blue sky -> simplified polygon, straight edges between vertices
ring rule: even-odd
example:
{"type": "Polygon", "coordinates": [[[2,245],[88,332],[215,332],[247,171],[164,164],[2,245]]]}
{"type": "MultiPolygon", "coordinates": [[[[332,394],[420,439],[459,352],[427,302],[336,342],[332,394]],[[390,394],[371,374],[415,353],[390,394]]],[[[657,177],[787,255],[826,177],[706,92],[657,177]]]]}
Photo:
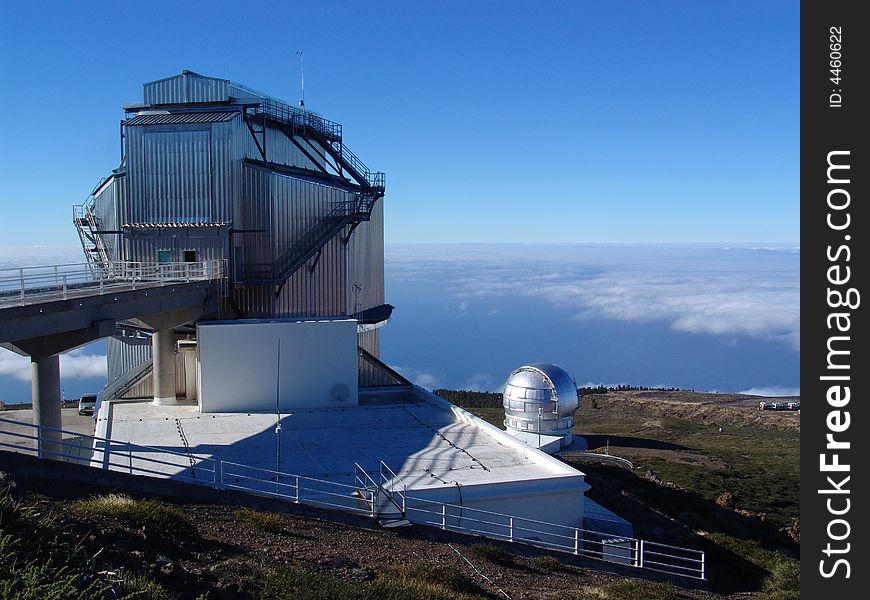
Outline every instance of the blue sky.
{"type": "MultiPolygon", "coordinates": [[[[239,82],[293,102],[299,98],[299,49],[305,54],[306,107],[343,124],[346,144],[371,167],[386,172],[387,300],[400,307],[383,337],[384,357],[423,384],[494,388],[520,362],[545,359],[566,364],[579,383],[663,384],[702,389],[790,391],[799,384],[799,3],[791,1],[620,1],[522,2],[518,1],[298,2],[152,2],[144,4],[0,1],[0,224],[0,267],[82,260],[70,212],[118,162],[121,104],[142,100],[142,83],[189,70],[239,82]],[[512,345],[510,329],[523,314],[535,314],[541,323],[517,330],[529,352],[512,345]],[[497,248],[437,245],[458,243],[529,245],[497,248]],[[457,340],[479,353],[450,353],[457,340]],[[538,292],[531,292],[510,279],[534,281],[538,292]]],[[[64,357],[62,365],[68,396],[93,391],[106,367],[99,344],[64,357]]],[[[0,351],[0,396],[28,397],[27,363],[0,351]]]]}
{"type": "Polygon", "coordinates": [[[299,97],[297,50],[305,52],[306,106],[344,124],[347,144],[372,167],[387,172],[387,242],[792,242],[798,240],[799,62],[799,18],[797,2],[590,2],[255,2],[155,3],[141,4],[0,1],[0,196],[7,216],[0,223],[0,245],[76,244],[69,212],[117,162],[120,104],[141,99],[141,83],[189,70],[237,81],[292,101],[299,97]]]}

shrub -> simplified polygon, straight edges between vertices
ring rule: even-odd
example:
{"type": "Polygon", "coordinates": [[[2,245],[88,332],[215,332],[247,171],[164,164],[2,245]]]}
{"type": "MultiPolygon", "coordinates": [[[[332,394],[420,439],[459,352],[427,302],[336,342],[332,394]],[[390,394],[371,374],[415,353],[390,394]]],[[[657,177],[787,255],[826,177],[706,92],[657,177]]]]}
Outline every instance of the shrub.
{"type": "Polygon", "coordinates": [[[552,556],[543,555],[541,556],[537,556],[531,559],[531,562],[533,566],[541,570],[551,572],[557,572],[565,570],[565,565],[552,556]]]}
{"type": "Polygon", "coordinates": [[[469,549],[469,553],[476,558],[486,560],[493,563],[503,565],[512,563],[512,556],[504,550],[498,547],[488,544],[473,544],[469,549]]]}
{"type": "Polygon", "coordinates": [[[175,540],[196,537],[197,533],[193,525],[181,511],[163,502],[149,499],[143,500],[135,500],[126,495],[113,493],[94,497],[87,500],[77,502],[71,507],[76,511],[116,518],[138,528],[155,533],[162,537],[175,540]]]}
{"type": "Polygon", "coordinates": [[[284,520],[282,516],[278,514],[269,512],[260,512],[246,508],[236,511],[236,515],[241,521],[250,526],[261,531],[274,532],[281,531],[284,524],[284,520]]]}

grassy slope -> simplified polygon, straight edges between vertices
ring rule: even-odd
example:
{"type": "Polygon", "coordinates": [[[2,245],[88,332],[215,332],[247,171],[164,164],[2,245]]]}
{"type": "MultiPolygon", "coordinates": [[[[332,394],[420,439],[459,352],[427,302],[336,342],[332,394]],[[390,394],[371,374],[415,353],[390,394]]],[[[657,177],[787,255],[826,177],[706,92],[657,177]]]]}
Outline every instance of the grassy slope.
{"type": "MultiPolygon", "coordinates": [[[[634,523],[637,536],[706,548],[710,556],[712,586],[725,591],[769,589],[787,590],[783,599],[794,593],[799,585],[794,579],[771,589],[772,581],[783,572],[794,573],[799,546],[779,529],[792,525],[799,514],[799,415],[760,413],[749,399],[690,392],[614,392],[586,396],[576,419],[575,435],[584,435],[590,443],[590,450],[601,452],[608,446],[609,452],[630,459],[636,467],[631,471],[583,462],[576,452],[566,452],[564,459],[586,473],[592,488],[588,495],[634,523]],[[725,491],[733,495],[733,505],[724,508],[715,502],[725,491]]],[[[476,396],[467,409],[500,427],[503,415],[498,394],[487,399],[476,396]]]]}

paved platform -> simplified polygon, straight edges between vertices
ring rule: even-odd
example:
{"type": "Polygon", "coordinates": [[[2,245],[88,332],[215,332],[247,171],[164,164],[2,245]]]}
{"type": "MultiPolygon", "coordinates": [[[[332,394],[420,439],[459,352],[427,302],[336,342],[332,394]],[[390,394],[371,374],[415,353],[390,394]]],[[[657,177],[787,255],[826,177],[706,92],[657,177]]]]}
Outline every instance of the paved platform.
{"type": "MultiPolygon", "coordinates": [[[[419,401],[380,403],[349,408],[300,410],[290,413],[200,413],[195,405],[156,406],[148,402],[114,402],[109,410],[101,410],[98,421],[99,435],[180,453],[190,452],[196,458],[210,458],[342,483],[354,483],[355,462],[368,471],[378,471],[381,460],[394,471],[409,490],[571,476],[583,476],[578,471],[489,429],[489,425],[459,418],[454,412],[432,403],[419,401]],[[187,449],[182,439],[182,432],[187,442],[187,449]]],[[[177,461],[179,471],[187,468],[183,461],[177,461]]]]}

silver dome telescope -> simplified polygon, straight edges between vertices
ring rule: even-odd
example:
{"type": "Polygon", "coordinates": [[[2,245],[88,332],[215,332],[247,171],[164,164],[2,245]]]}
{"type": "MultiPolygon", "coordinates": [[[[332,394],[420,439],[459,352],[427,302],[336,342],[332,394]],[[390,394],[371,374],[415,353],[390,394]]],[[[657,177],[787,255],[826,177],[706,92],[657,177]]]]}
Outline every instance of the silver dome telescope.
{"type": "Polygon", "coordinates": [[[503,404],[505,411],[504,424],[508,432],[516,437],[527,438],[526,443],[535,441],[528,434],[539,437],[538,447],[550,451],[572,444],[572,431],[574,424],[574,414],[579,407],[579,396],[575,381],[567,372],[557,365],[546,363],[535,363],[520,367],[512,372],[505,385],[503,395],[503,404]],[[557,447],[555,438],[559,438],[557,447]]]}

